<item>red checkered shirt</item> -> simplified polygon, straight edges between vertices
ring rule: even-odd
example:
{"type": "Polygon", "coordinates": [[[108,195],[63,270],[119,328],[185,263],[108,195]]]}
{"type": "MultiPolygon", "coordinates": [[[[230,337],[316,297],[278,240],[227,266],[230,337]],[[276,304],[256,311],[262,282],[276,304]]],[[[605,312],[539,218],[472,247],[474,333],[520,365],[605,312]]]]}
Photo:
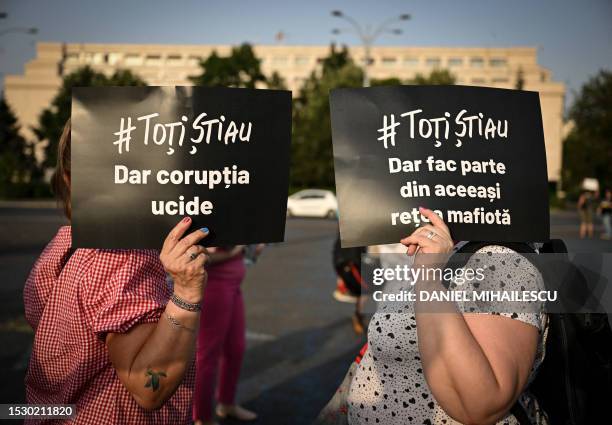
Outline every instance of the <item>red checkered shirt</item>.
{"type": "Polygon", "coordinates": [[[195,377],[195,364],[190,366],[183,382],[172,397],[158,411],[146,411],[139,406],[121,383],[110,361],[105,341],[106,333],[124,333],[137,324],[158,322],[170,295],[158,252],[153,250],[115,250],[79,249],[69,258],[71,242],[71,228],[67,226],[61,228],[37,260],[24,288],[24,297],[26,318],[36,333],[26,378],[26,395],[28,403],[43,404],[76,404],[76,417],[69,423],[84,424],[179,424],[191,423],[191,406],[195,377]]]}

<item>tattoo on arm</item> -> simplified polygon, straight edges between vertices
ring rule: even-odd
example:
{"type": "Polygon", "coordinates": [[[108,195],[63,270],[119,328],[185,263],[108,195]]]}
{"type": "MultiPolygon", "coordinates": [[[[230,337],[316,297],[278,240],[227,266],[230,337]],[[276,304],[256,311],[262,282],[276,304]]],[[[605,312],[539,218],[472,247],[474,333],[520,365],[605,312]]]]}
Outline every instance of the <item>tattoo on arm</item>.
{"type": "Polygon", "coordinates": [[[166,373],[162,371],[155,371],[150,368],[148,368],[146,374],[147,378],[147,382],[145,384],[145,388],[151,388],[153,392],[159,389],[160,381],[160,377],[167,377],[166,373]]]}
{"type": "Polygon", "coordinates": [[[173,326],[179,329],[183,329],[188,331],[192,333],[196,333],[196,329],[190,328],[186,326],[185,327],[182,323],[172,316],[164,312],[164,314],[169,323],[173,326]]]}

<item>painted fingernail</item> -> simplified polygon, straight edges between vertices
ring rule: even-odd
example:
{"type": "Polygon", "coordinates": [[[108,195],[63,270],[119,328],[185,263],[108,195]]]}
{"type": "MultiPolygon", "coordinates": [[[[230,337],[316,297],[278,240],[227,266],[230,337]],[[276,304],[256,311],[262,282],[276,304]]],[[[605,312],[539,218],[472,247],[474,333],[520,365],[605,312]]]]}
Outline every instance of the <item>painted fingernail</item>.
{"type": "Polygon", "coordinates": [[[198,229],[204,233],[209,233],[209,229],[207,227],[203,227],[203,228],[198,229]]]}
{"type": "Polygon", "coordinates": [[[183,220],[183,222],[187,223],[188,222],[191,220],[190,217],[185,217],[183,220]]]}

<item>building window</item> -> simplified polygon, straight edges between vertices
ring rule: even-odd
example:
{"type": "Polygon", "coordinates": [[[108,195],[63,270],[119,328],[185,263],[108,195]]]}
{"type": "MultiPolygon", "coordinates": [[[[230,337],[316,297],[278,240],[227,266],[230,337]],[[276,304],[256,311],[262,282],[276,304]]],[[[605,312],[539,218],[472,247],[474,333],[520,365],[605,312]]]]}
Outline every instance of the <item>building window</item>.
{"type": "Polygon", "coordinates": [[[128,66],[137,66],[142,64],[142,58],[139,54],[135,54],[131,53],[130,54],[126,54],[125,59],[125,65],[128,66]]]}
{"type": "Polygon", "coordinates": [[[471,84],[485,84],[486,82],[487,81],[483,78],[472,78],[471,82],[473,83],[471,84]]]}
{"type": "Polygon", "coordinates": [[[298,65],[308,65],[310,62],[310,58],[306,56],[297,56],[295,59],[295,64],[298,65]]]}
{"type": "Polygon", "coordinates": [[[106,58],[109,65],[115,65],[119,62],[121,58],[121,54],[119,53],[109,53],[106,58]]]}
{"type": "Polygon", "coordinates": [[[173,55],[168,55],[166,59],[166,63],[171,66],[177,66],[182,64],[182,57],[181,55],[171,54],[173,55]]]}
{"type": "Polygon", "coordinates": [[[145,60],[145,64],[149,66],[157,66],[161,65],[161,55],[155,54],[151,54],[146,56],[145,60]]]}
{"type": "Polygon", "coordinates": [[[79,61],[79,54],[77,53],[67,53],[66,56],[66,62],[69,63],[78,63],[79,61]]]}
{"type": "Polygon", "coordinates": [[[406,57],[408,58],[404,58],[403,62],[404,66],[413,67],[417,67],[419,64],[419,60],[418,58],[410,57],[406,57]]]}
{"type": "Polygon", "coordinates": [[[383,66],[393,66],[397,63],[397,59],[393,57],[383,57],[381,61],[383,66]]]}
{"type": "Polygon", "coordinates": [[[433,58],[427,58],[426,60],[426,64],[428,67],[432,67],[436,68],[440,67],[441,62],[440,58],[435,58],[435,57],[433,58]]]}
{"type": "Polygon", "coordinates": [[[463,59],[461,58],[449,58],[448,61],[448,66],[451,67],[459,67],[463,65],[463,59]]]}
{"type": "Polygon", "coordinates": [[[96,53],[88,52],[86,53],[85,54],[85,61],[86,63],[95,65],[104,63],[105,55],[102,53],[96,53]]]}
{"type": "Polygon", "coordinates": [[[484,66],[484,62],[483,58],[479,57],[472,57],[470,60],[470,66],[476,68],[481,68],[484,66]]]}
{"type": "Polygon", "coordinates": [[[507,60],[503,58],[492,58],[491,60],[490,58],[489,65],[492,67],[503,67],[507,66],[507,60]]]}

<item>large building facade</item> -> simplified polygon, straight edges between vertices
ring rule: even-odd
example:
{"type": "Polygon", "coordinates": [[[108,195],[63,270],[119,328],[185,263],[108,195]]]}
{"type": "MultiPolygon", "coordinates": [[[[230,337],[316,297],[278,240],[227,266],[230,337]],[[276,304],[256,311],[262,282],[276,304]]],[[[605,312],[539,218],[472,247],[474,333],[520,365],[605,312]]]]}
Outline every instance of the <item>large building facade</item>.
{"type": "MultiPolygon", "coordinates": [[[[23,75],[6,75],[4,83],[6,100],[16,113],[26,137],[33,138],[30,128],[36,125],[41,111],[48,106],[60,87],[64,76],[81,67],[87,65],[106,74],[111,74],[118,69],[129,69],[141,77],[150,85],[190,85],[189,76],[200,74],[199,61],[214,51],[223,56],[230,53],[232,45],[153,45],[131,44],[90,44],[42,42],[37,44],[36,57],[27,63],[23,75]]],[[[516,87],[517,79],[522,78],[525,89],[540,92],[548,166],[548,178],[551,183],[559,182],[561,171],[562,137],[565,87],[563,83],[553,81],[550,71],[537,63],[537,49],[532,47],[487,48],[479,47],[440,47],[378,46],[371,49],[368,73],[371,79],[398,78],[402,80],[413,78],[417,73],[428,74],[435,69],[448,69],[456,78],[457,84],[509,88],[516,87]]],[[[262,71],[269,76],[275,71],[283,77],[289,89],[296,93],[307,78],[329,52],[329,46],[271,45],[255,45],[256,56],[261,59],[262,71]]],[[[351,55],[358,63],[365,63],[364,50],[359,47],[349,47],[351,55]]]]}

